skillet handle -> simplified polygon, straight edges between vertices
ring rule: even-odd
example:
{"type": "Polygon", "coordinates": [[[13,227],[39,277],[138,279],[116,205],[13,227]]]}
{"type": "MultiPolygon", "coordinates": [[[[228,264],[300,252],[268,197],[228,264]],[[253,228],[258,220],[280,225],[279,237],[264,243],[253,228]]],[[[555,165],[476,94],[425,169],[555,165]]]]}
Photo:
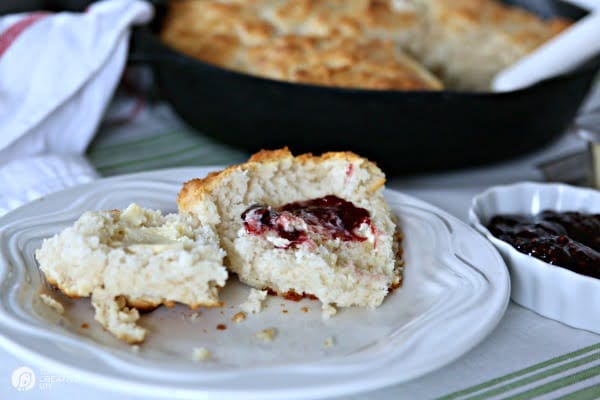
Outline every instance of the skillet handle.
{"type": "Polygon", "coordinates": [[[129,52],[127,62],[130,64],[153,64],[157,63],[170,62],[174,61],[175,57],[157,37],[156,32],[160,31],[160,25],[166,13],[167,4],[167,0],[147,0],[154,8],[154,18],[148,25],[142,26],[134,27],[131,34],[129,52]]]}
{"type": "Polygon", "coordinates": [[[174,63],[181,62],[180,56],[161,42],[148,26],[134,28],[131,35],[129,51],[127,59],[127,63],[131,65],[142,64],[155,64],[174,63]]]}
{"type": "Polygon", "coordinates": [[[147,27],[137,27],[132,30],[127,61],[128,64],[151,64],[159,61],[160,57],[151,50],[152,46],[148,41],[152,40],[151,36],[152,34],[147,27]]]}

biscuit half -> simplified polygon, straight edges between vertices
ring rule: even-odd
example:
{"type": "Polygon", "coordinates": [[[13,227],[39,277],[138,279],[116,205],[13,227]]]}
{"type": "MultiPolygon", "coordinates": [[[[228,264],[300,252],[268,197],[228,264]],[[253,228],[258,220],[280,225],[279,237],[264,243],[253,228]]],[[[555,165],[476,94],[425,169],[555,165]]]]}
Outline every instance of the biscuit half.
{"type": "Polygon", "coordinates": [[[227,268],[238,275],[240,280],[258,289],[269,289],[281,295],[311,295],[322,301],[323,305],[378,307],[391,289],[400,285],[402,274],[401,248],[395,218],[383,196],[385,175],[373,162],[349,152],[332,152],[317,156],[306,154],[295,157],[286,149],[262,151],[252,156],[247,163],[236,165],[201,179],[195,179],[185,183],[177,198],[180,211],[193,214],[215,227],[227,254],[225,261],[227,268]]]}
{"type": "Polygon", "coordinates": [[[45,239],[35,255],[48,282],[70,297],[86,297],[91,295],[97,319],[117,336],[131,342],[141,341],[145,335],[141,335],[139,329],[132,335],[119,334],[124,330],[116,327],[122,323],[133,324],[139,315],[135,309],[150,310],[162,304],[169,306],[179,303],[188,305],[192,308],[219,306],[219,289],[225,285],[228,274],[223,265],[224,252],[219,246],[219,240],[212,226],[200,222],[195,216],[186,213],[162,215],[160,211],[146,209],[133,203],[124,210],[86,212],[71,226],[51,238],[45,239]]]}

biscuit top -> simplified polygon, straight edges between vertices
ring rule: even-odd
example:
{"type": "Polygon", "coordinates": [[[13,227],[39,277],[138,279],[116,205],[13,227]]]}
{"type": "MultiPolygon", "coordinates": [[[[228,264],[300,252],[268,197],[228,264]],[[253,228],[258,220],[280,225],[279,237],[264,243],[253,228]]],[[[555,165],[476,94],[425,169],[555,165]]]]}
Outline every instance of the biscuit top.
{"type": "Polygon", "coordinates": [[[525,53],[529,52],[570,26],[570,22],[561,18],[556,18],[545,20],[521,8],[508,6],[493,0],[423,0],[428,4],[434,23],[442,25],[452,33],[461,34],[470,29],[479,30],[481,38],[491,34],[500,36],[525,53]]]}
{"type": "Polygon", "coordinates": [[[281,168],[295,164],[304,167],[316,166],[327,161],[337,161],[342,162],[349,166],[360,165],[361,169],[368,171],[369,178],[366,190],[373,193],[382,189],[385,183],[385,175],[375,163],[352,152],[328,152],[318,156],[308,153],[294,156],[287,147],[274,150],[262,150],[252,155],[246,163],[237,164],[220,171],[209,173],[205,178],[198,178],[185,182],[178,195],[177,202],[180,211],[189,212],[194,210],[196,204],[211,196],[224,182],[232,176],[240,173],[244,174],[250,171],[255,171],[266,165],[271,165],[275,168],[281,168]]]}
{"type": "Polygon", "coordinates": [[[444,88],[439,78],[451,87],[488,89],[490,76],[519,59],[569,26],[569,22],[563,19],[543,19],[522,9],[504,5],[495,0],[170,0],[160,36],[164,42],[187,55],[215,65],[266,78],[307,84],[369,89],[436,90],[444,88]]]}
{"type": "Polygon", "coordinates": [[[304,0],[300,1],[225,1],[207,0],[195,1],[185,0],[171,2],[161,35],[163,41],[188,55],[216,65],[267,78],[308,84],[375,89],[438,89],[442,87],[438,79],[423,68],[389,39],[396,31],[408,29],[416,23],[416,16],[413,12],[393,10],[387,1],[304,0]],[[372,35],[364,35],[369,26],[374,30],[372,35]]]}
{"type": "Polygon", "coordinates": [[[248,50],[246,70],[256,75],[262,75],[275,79],[310,84],[343,87],[358,87],[372,89],[441,89],[441,84],[435,77],[427,72],[402,51],[390,40],[374,40],[360,42],[347,38],[325,39],[313,36],[307,37],[293,35],[276,38],[269,43],[256,46],[248,50]]]}

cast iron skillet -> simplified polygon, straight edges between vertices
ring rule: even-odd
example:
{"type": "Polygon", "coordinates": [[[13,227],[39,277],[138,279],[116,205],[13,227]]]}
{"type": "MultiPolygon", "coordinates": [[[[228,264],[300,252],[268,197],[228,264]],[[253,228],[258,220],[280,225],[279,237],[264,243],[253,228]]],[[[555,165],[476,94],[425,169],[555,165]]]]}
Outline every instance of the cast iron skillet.
{"type": "MultiPolygon", "coordinates": [[[[264,148],[275,148],[287,145],[295,152],[315,152],[338,150],[351,150],[374,160],[390,175],[463,167],[493,162],[524,154],[547,144],[563,133],[572,121],[600,66],[600,54],[575,71],[518,91],[503,93],[478,93],[447,91],[381,91],[333,88],[275,81],[226,70],[186,56],[162,44],[156,34],[163,15],[159,6],[153,26],[134,31],[131,60],[148,62],[152,66],[160,92],[176,111],[189,125],[223,142],[251,152],[264,148]]],[[[557,15],[578,19],[585,14],[582,10],[556,0],[520,0],[512,1],[544,16],[557,15]]]]}

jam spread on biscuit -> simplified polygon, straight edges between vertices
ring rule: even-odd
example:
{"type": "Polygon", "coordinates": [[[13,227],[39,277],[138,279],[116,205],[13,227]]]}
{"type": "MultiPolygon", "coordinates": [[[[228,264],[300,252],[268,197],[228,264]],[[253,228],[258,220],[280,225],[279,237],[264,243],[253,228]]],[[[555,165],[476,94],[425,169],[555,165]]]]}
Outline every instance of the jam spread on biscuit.
{"type": "Polygon", "coordinates": [[[358,234],[358,228],[363,224],[368,224],[371,231],[374,231],[368,211],[334,195],[329,195],[324,197],[303,201],[289,203],[277,208],[261,205],[253,205],[243,212],[241,216],[243,220],[246,231],[251,234],[260,235],[270,231],[274,232],[282,238],[286,239],[289,243],[284,246],[275,246],[279,248],[287,248],[293,245],[301,244],[309,240],[309,231],[330,238],[345,241],[364,241],[368,238],[358,234]]]}
{"type": "Polygon", "coordinates": [[[519,215],[498,215],[493,217],[488,224],[488,228],[493,235],[515,247],[518,251],[537,258],[554,265],[566,268],[580,274],[600,279],[600,214],[587,214],[573,211],[561,212],[547,210],[533,216],[519,215]]]}

